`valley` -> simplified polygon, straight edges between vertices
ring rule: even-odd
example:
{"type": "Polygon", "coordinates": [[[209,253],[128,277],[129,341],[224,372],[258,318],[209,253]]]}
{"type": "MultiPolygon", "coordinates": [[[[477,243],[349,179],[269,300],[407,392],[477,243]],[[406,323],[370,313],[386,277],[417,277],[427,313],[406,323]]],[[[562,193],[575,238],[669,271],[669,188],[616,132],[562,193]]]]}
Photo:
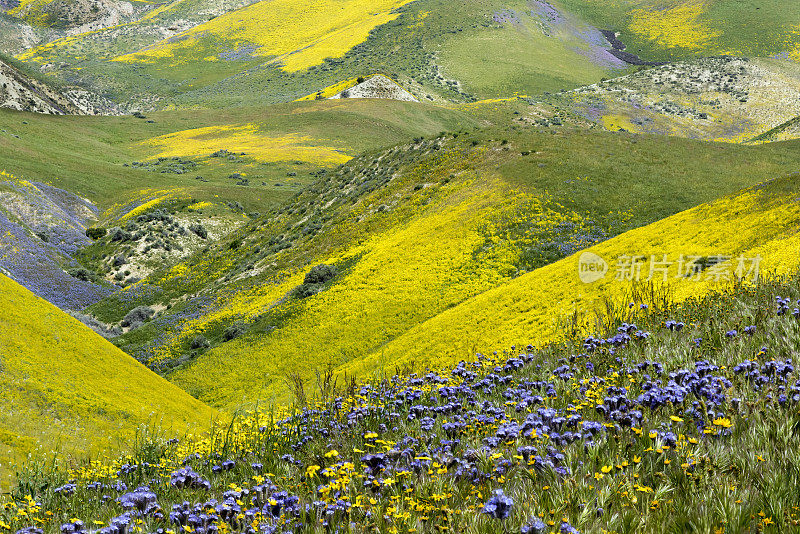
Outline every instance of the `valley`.
{"type": "Polygon", "coordinates": [[[228,534],[353,532],[794,532],[800,528],[797,358],[800,348],[800,189],[800,7],[785,0],[509,0],[170,0],[0,0],[0,534],[228,534]]]}

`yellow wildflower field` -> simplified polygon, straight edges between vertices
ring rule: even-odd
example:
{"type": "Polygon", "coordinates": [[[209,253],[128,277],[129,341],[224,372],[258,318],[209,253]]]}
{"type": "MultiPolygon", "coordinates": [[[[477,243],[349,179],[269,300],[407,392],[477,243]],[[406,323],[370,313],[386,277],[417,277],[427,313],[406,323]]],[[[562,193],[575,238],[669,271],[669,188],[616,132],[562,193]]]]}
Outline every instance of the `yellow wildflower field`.
{"type": "MultiPolygon", "coordinates": [[[[493,265],[479,265],[472,260],[472,252],[481,238],[476,229],[478,223],[498,200],[496,190],[473,191],[472,199],[445,209],[431,209],[411,223],[378,235],[335,256],[325,259],[323,263],[338,264],[350,257],[361,256],[346,280],[304,303],[303,313],[270,336],[244,342],[236,340],[206,354],[189,369],[176,371],[171,380],[190,391],[201,391],[204,400],[217,406],[233,408],[232,402],[254,399],[266,396],[283,394],[283,373],[294,368],[307,376],[315,366],[323,368],[330,363],[339,364],[362,352],[364,346],[379,346],[423,319],[494,286],[502,276],[493,265]]],[[[302,282],[305,272],[298,272],[281,283],[262,287],[259,291],[234,298],[215,313],[186,326],[181,335],[188,336],[201,332],[213,320],[250,317],[265,309],[302,282]]]]}
{"type": "Polygon", "coordinates": [[[152,157],[167,157],[208,156],[222,148],[232,152],[244,152],[250,157],[262,162],[301,161],[322,165],[338,165],[348,161],[352,158],[335,147],[319,145],[320,141],[307,136],[296,134],[286,134],[282,136],[270,136],[261,133],[256,124],[214,126],[185,130],[160,136],[142,142],[141,146],[150,147],[156,150],[152,157]]]}
{"type": "Polygon", "coordinates": [[[24,18],[31,23],[36,24],[45,24],[48,20],[47,14],[43,10],[43,8],[54,0],[20,0],[19,5],[8,12],[10,14],[14,16],[19,16],[24,18]]]}
{"type": "Polygon", "coordinates": [[[794,61],[800,62],[800,25],[797,25],[790,31],[789,36],[785,44],[786,44],[788,51],[788,58],[794,61]]]}
{"type": "Polygon", "coordinates": [[[219,17],[193,28],[174,38],[137,52],[117,57],[114,61],[131,62],[153,62],[165,59],[174,63],[181,63],[184,53],[195,58],[197,48],[205,48],[201,39],[208,37],[215,47],[224,46],[218,52],[249,45],[258,47],[254,54],[260,56],[275,56],[272,61],[278,63],[288,72],[297,72],[322,63],[325,58],[343,56],[346,52],[367,39],[370,30],[395,19],[400,15],[394,11],[411,0],[327,0],[300,3],[294,0],[266,0],[219,17]]]}
{"type": "MultiPolygon", "coordinates": [[[[409,220],[387,214],[378,232],[360,236],[354,242],[325,256],[307,259],[307,267],[238,295],[220,298],[217,311],[178,327],[173,338],[155,355],[155,359],[174,357],[174,351],[196,335],[206,333],[217,324],[252,318],[277,305],[302,282],[312,264],[350,265],[341,281],[313,297],[297,304],[291,320],[267,336],[234,340],[203,354],[191,367],[174,371],[170,379],[216,407],[233,408],[236,403],[274,396],[278,401],[285,400],[284,373],[293,370],[309,377],[315,368],[340,365],[366,354],[370,349],[385,346],[417,324],[513,278],[519,250],[502,242],[497,225],[490,224],[494,217],[507,211],[508,217],[524,217],[544,227],[556,227],[570,218],[552,211],[543,200],[511,190],[499,180],[475,176],[457,185],[450,182],[440,195],[414,201],[409,220]],[[518,205],[529,206],[529,213],[517,214],[518,205]]],[[[369,215],[368,200],[339,225],[354,231],[362,217],[369,215]]],[[[436,181],[435,171],[426,167],[419,170],[420,176],[436,181]]],[[[395,361],[377,356],[388,372],[394,370],[395,361]]],[[[196,265],[187,276],[204,272],[204,265],[196,265]]]]}
{"type": "Polygon", "coordinates": [[[361,360],[342,366],[342,370],[359,374],[376,371],[384,360],[400,365],[413,361],[418,364],[445,365],[477,351],[488,351],[515,345],[541,345],[557,339],[562,328],[576,312],[583,318],[587,334],[593,330],[596,311],[605,307],[605,299],[619,300],[648,279],[652,268],[658,268],[665,255],[673,262],[664,283],[662,271],[656,270],[650,283],[669,292],[671,299],[676,302],[703,295],[732,283],[741,259],[746,259],[745,267],[748,271],[753,265],[752,259],[760,257],[759,274],[788,274],[800,267],[800,225],[800,207],[791,193],[774,198],[757,187],[695,208],[641,228],[630,231],[587,250],[607,261],[609,271],[604,278],[593,283],[583,283],[578,275],[580,253],[533,271],[448,310],[405,333],[383,347],[380,354],[371,354],[361,360]],[[677,276],[678,261],[682,255],[703,257],[730,256],[728,260],[708,269],[699,279],[677,276]],[[619,260],[623,256],[642,256],[640,282],[617,280],[619,260]]]}
{"type": "Polygon", "coordinates": [[[669,48],[677,47],[689,49],[700,49],[710,41],[720,35],[709,26],[702,18],[710,4],[709,0],[682,0],[671,3],[668,7],[656,8],[642,8],[633,10],[631,14],[630,29],[636,33],[669,48]]]}
{"type": "Polygon", "coordinates": [[[188,206],[187,209],[190,210],[201,210],[207,208],[211,208],[213,205],[213,203],[206,201],[200,201],[195,203],[188,206]]]}
{"type": "Polygon", "coordinates": [[[0,352],[3,368],[0,378],[0,395],[3,399],[3,409],[0,413],[0,476],[8,473],[9,463],[37,450],[45,454],[58,447],[61,454],[96,452],[101,448],[117,446],[117,438],[129,438],[138,425],[151,423],[182,432],[188,427],[201,430],[211,421],[212,410],[154,373],[79,322],[0,273],[0,352]]]}

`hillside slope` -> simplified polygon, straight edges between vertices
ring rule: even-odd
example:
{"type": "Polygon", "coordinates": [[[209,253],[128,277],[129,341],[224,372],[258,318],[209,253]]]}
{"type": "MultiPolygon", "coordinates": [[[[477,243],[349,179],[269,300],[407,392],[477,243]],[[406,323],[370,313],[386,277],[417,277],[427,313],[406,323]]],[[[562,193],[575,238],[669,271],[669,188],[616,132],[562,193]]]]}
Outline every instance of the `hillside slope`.
{"type": "Polygon", "coordinates": [[[0,108],[4,108],[50,114],[81,114],[85,113],[73,101],[47,85],[24,74],[10,65],[0,60],[0,108]]]}
{"type": "MultiPolygon", "coordinates": [[[[123,22],[132,17],[136,11],[135,5],[127,1],[111,0],[11,0],[0,4],[0,11],[6,11],[9,15],[36,26],[58,30],[65,30],[80,33],[100,29],[123,22]]],[[[137,3],[137,7],[141,10],[141,4],[137,3]]]]}
{"type": "Polygon", "coordinates": [[[794,129],[785,124],[800,115],[800,63],[785,59],[751,59],[729,56],[687,60],[650,68],[628,75],[546,98],[550,102],[568,109],[608,129],[734,142],[745,142],[756,140],[767,132],[771,132],[770,140],[792,138],[794,129]],[[782,125],[786,125],[780,132],[774,130],[782,125]]]}
{"type": "Polygon", "coordinates": [[[527,1],[471,0],[432,0],[369,2],[362,0],[311,3],[274,0],[213,3],[206,0],[191,0],[162,5],[127,23],[60,39],[27,50],[17,57],[63,80],[109,95],[126,109],[203,105],[217,107],[290,101],[346,80],[374,73],[385,73],[420,100],[462,101],[567,90],[628,72],[634,66],[728,54],[750,57],[795,59],[800,56],[800,9],[789,0],[756,0],[744,6],[703,0],[621,0],[613,3],[590,0],[527,1]]]}
{"type": "Polygon", "coordinates": [[[752,57],[766,57],[779,56],[796,58],[800,39],[797,29],[800,22],[800,5],[790,0],[756,0],[749,2],[718,2],[711,0],[619,0],[604,2],[592,0],[559,0],[554,2],[573,12],[579,12],[590,23],[617,33],[617,48],[650,61],[676,61],[694,57],[713,56],[725,54],[752,57]]]}
{"type": "Polygon", "coordinates": [[[177,434],[190,430],[200,431],[208,427],[213,415],[212,410],[136,362],[77,321],[0,274],[0,369],[0,475],[9,475],[15,462],[29,453],[47,453],[56,450],[67,456],[83,457],[130,440],[139,426],[144,425],[177,434]]]}
{"type": "Polygon", "coordinates": [[[164,269],[89,308],[101,320],[115,324],[135,305],[172,306],[159,318],[117,340],[119,346],[202,399],[217,406],[234,407],[243,399],[286,398],[285,376],[295,372],[309,379],[316,369],[341,366],[365,356],[379,354],[388,343],[451,308],[540,267],[613,236],[785,172],[798,163],[790,147],[740,147],[616,133],[554,132],[492,128],[464,135],[431,138],[356,158],[335,172],[329,172],[280,210],[248,223],[227,238],[171,269],[164,269]],[[314,264],[335,265],[337,274],[333,278],[308,282],[305,278],[314,264]],[[301,359],[286,354],[305,354],[301,359]]]}
{"type": "Polygon", "coordinates": [[[110,291],[169,265],[231,231],[250,218],[282,204],[308,184],[365,149],[374,149],[418,136],[477,125],[479,118],[460,111],[411,102],[341,99],[336,101],[302,102],[272,106],[266,114],[262,108],[197,112],[164,112],[144,117],[99,117],[57,116],[0,111],[0,235],[0,268],[24,286],[64,309],[80,310],[110,291]],[[170,211],[170,232],[153,227],[161,222],[136,220],[144,211],[155,209],[170,211]],[[90,225],[111,231],[107,239],[87,252],[75,253],[93,242],[84,234],[90,225]],[[112,239],[113,228],[126,228],[132,240],[112,239]],[[97,271],[88,274],[83,266],[97,271]]]}
{"type": "Polygon", "coordinates": [[[359,361],[341,367],[350,373],[379,371],[385,362],[436,366],[457,361],[473,353],[533,344],[538,346],[557,339],[570,326],[597,331],[597,322],[612,303],[624,316],[628,301],[650,302],[651,306],[660,307],[727,287],[738,278],[750,283],[757,276],[794,274],[800,264],[797,253],[800,248],[798,193],[800,189],[800,175],[794,173],[702,205],[644,227],[630,231],[586,250],[607,262],[608,272],[599,281],[584,283],[579,277],[580,253],[534,271],[482,294],[427,321],[359,361]],[[627,279],[636,269],[641,273],[641,282],[645,282],[653,271],[652,286],[627,279]],[[639,256],[638,267],[633,267],[630,258],[639,256]],[[689,267],[690,260],[700,266],[696,272],[689,267]]]}
{"type": "Polygon", "coordinates": [[[0,271],[36,294],[63,309],[80,310],[111,292],[110,284],[104,285],[84,271],[80,271],[80,266],[74,258],[77,252],[92,242],[86,235],[86,227],[96,220],[98,209],[91,203],[66,191],[43,184],[17,180],[0,170],[0,271]]]}
{"type": "Polygon", "coordinates": [[[263,211],[284,201],[316,178],[309,173],[331,168],[364,151],[390,146],[418,136],[475,127],[480,120],[471,114],[427,104],[381,100],[342,100],[333,101],[299,102],[268,107],[247,107],[218,110],[169,111],[133,117],[44,116],[0,110],[0,169],[32,182],[44,182],[91,200],[103,211],[118,203],[127,203],[144,188],[157,190],[179,188],[199,200],[219,202],[239,201],[250,211],[263,211]],[[234,173],[245,174],[251,183],[249,187],[239,186],[230,178],[234,173]],[[221,149],[230,152],[224,157],[210,157],[221,149]],[[160,160],[177,156],[183,163],[160,160]]]}

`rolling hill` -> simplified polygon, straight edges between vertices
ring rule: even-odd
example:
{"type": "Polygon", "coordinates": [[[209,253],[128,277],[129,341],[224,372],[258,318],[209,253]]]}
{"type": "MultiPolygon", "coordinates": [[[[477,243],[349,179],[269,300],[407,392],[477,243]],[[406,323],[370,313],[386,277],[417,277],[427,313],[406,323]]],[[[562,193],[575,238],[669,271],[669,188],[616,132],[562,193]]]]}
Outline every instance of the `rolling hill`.
{"type": "Polygon", "coordinates": [[[251,107],[216,110],[170,111],[132,117],[53,117],[0,110],[0,149],[4,154],[0,165],[8,172],[26,180],[45,182],[91,200],[103,211],[118,202],[125,202],[143,188],[157,189],[180,188],[202,200],[239,201],[250,211],[274,207],[314,179],[309,173],[325,168],[330,169],[363,151],[386,147],[417,136],[478,126],[481,116],[426,104],[380,100],[341,99],[337,101],[320,101],[289,103],[264,109],[251,107]],[[175,156],[192,161],[184,169],[166,168],[162,159],[175,156]],[[253,188],[236,186],[229,176],[235,173],[247,173],[253,188]],[[231,158],[209,156],[221,150],[229,150],[231,158]],[[196,180],[199,174],[209,182],[196,180]]]}
{"type": "Polygon", "coordinates": [[[294,100],[355,76],[383,72],[421,100],[462,101],[567,90],[629,72],[634,66],[720,55],[794,59],[798,54],[800,12],[791,2],[768,0],[732,5],[702,0],[624,0],[609,2],[578,0],[507,2],[471,0],[454,4],[453,0],[388,1],[378,4],[355,0],[311,4],[274,0],[213,3],[206,0],[189,0],[155,7],[142,2],[134,2],[134,12],[126,22],[52,40],[18,54],[19,59],[61,81],[79,85],[107,97],[126,109],[208,106],[252,105],[294,100]],[[312,10],[325,10],[325,17],[310,19],[312,10]]]}
{"type": "Polygon", "coordinates": [[[780,0],[0,0],[0,534],[246,534],[274,532],[577,532],[573,524],[589,532],[783,532],[800,526],[797,357],[800,335],[800,3],[780,0]]]}
{"type": "Polygon", "coordinates": [[[500,292],[552,263],[591,245],[729,193],[788,172],[796,165],[792,145],[746,147],[618,133],[588,132],[572,129],[536,132],[533,128],[489,128],[461,135],[436,137],[362,156],[325,175],[282,208],[246,224],[220,242],[172,268],[164,269],[89,308],[103,322],[116,323],[135,306],[170,307],[162,317],[116,339],[116,344],[213,406],[232,408],[243,400],[286,399],[285,376],[295,372],[309,380],[317,369],[348,368],[364,358],[382,362],[392,372],[399,356],[383,360],[380,355],[406,336],[491,290],[500,292]],[[331,279],[309,283],[306,277],[315,264],[335,265],[337,274],[331,279]],[[286,359],[286,353],[313,355],[286,359]]]}
{"type": "Polygon", "coordinates": [[[536,346],[560,339],[572,326],[587,332],[603,330],[603,313],[612,312],[613,317],[624,317],[629,302],[645,303],[657,309],[665,309],[684,300],[727,289],[739,278],[750,284],[759,276],[772,277],[791,275],[800,267],[797,254],[800,238],[797,232],[798,211],[797,207],[798,175],[793,173],[702,205],[616,237],[584,251],[606,259],[610,271],[602,280],[586,285],[578,276],[580,253],[531,272],[442,313],[356,362],[342,366],[341,370],[351,373],[381,370],[387,361],[400,367],[409,363],[435,366],[465,358],[472,353],[532,344],[536,346]],[[626,258],[638,255],[643,283],[654,270],[654,282],[636,284],[617,277],[631,275],[626,258]],[[686,271],[691,256],[703,265],[696,273],[686,271]],[[679,260],[682,256],[687,263],[681,266],[679,260]],[[666,267],[667,283],[662,282],[666,267]]]}
{"type": "Polygon", "coordinates": [[[5,230],[0,238],[0,268],[30,290],[66,309],[79,310],[121,285],[126,285],[187,256],[260,213],[278,206],[322,174],[364,150],[390,145],[404,139],[477,124],[479,119],[470,114],[411,102],[342,99],[337,101],[291,103],[271,108],[268,114],[249,109],[215,112],[165,112],[148,117],[60,117],[0,111],[0,146],[5,152],[0,165],[15,172],[0,175],[0,224],[5,230]],[[166,209],[178,216],[171,238],[163,234],[156,220],[144,225],[135,241],[115,241],[109,246],[75,254],[92,241],[85,236],[86,227],[123,228],[136,224],[135,218],[153,209],[166,209]],[[192,226],[208,231],[210,236],[201,237],[190,230],[192,226]],[[87,273],[84,267],[96,268],[95,274],[87,273]],[[73,243],[65,248],[56,240],[73,243]],[[79,216],[69,211],[77,205],[79,216]]]}
{"type": "Polygon", "coordinates": [[[73,457],[79,459],[121,446],[124,450],[141,425],[170,434],[181,435],[188,431],[201,432],[209,427],[215,412],[147,369],[83,325],[0,273],[0,305],[3,311],[0,321],[0,389],[3,401],[0,411],[0,473],[5,478],[3,484],[7,489],[8,476],[29,453],[39,458],[57,451],[65,461],[73,457]]]}

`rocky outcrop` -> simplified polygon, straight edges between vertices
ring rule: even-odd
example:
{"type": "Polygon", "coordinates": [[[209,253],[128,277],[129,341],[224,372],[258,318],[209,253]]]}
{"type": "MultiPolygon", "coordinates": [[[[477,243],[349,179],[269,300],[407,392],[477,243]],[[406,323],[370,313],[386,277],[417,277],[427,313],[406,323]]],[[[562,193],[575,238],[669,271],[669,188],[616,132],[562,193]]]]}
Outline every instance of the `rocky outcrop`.
{"type": "Polygon", "coordinates": [[[84,90],[70,89],[64,92],[59,91],[48,85],[25,74],[7,63],[0,61],[0,108],[7,108],[22,111],[60,115],[69,114],[76,115],[115,114],[116,110],[113,104],[84,90]]]}
{"type": "Polygon", "coordinates": [[[331,99],[348,98],[376,98],[418,102],[418,101],[412,94],[401,87],[395,82],[386,76],[380,75],[375,75],[368,78],[364,81],[331,97],[331,99]]]}

